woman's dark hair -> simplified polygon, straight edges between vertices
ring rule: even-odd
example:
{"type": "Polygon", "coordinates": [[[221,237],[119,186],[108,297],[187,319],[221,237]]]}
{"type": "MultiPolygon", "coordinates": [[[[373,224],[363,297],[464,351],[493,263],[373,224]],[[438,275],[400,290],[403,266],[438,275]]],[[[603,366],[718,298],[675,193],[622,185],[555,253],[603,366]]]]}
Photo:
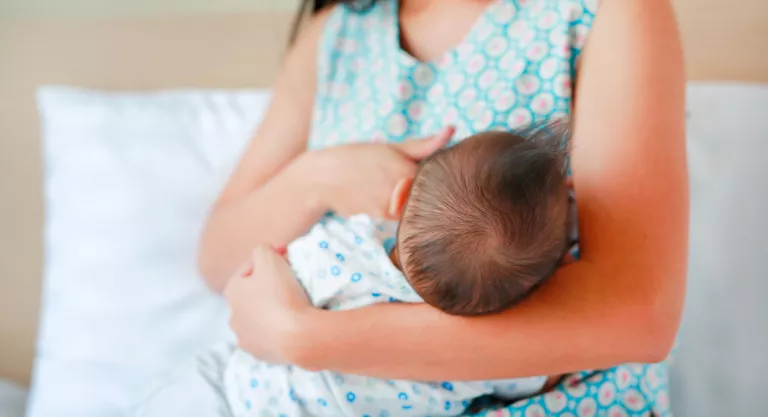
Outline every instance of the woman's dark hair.
{"type": "Polygon", "coordinates": [[[343,4],[357,11],[362,11],[368,8],[374,4],[377,0],[303,0],[294,20],[289,39],[289,44],[293,44],[299,31],[303,18],[308,10],[311,15],[315,14],[325,7],[335,4],[343,4]]]}

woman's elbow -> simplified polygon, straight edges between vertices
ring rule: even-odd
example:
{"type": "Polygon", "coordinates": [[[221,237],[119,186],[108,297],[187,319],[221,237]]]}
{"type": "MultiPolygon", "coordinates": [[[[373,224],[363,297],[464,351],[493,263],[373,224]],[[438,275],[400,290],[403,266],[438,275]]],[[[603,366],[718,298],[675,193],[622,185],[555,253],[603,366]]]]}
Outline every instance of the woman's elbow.
{"type": "Polygon", "coordinates": [[[217,293],[221,293],[226,285],[226,276],[223,272],[218,258],[215,254],[212,245],[207,237],[207,233],[203,233],[199,244],[196,262],[197,270],[209,288],[217,293]]]}
{"type": "Polygon", "coordinates": [[[686,291],[687,269],[687,246],[681,238],[682,243],[668,248],[664,248],[664,252],[653,252],[648,261],[642,262],[628,262],[637,266],[630,269],[629,275],[622,282],[627,285],[610,295],[611,305],[610,309],[617,320],[612,322],[614,333],[624,341],[614,340],[624,348],[625,358],[620,358],[623,362],[656,363],[666,360],[675,344],[682,317],[686,291]]]}
{"type": "Polygon", "coordinates": [[[219,279],[213,266],[212,262],[208,259],[201,255],[198,255],[197,264],[197,269],[203,280],[207,284],[208,288],[215,292],[220,293],[223,291],[224,287],[223,281],[219,279]]]}
{"type": "Polygon", "coordinates": [[[651,363],[661,362],[667,359],[676,341],[682,313],[682,300],[672,305],[653,306],[646,309],[642,315],[637,316],[632,320],[636,326],[628,326],[635,337],[630,337],[633,355],[630,362],[651,363]]]}
{"type": "Polygon", "coordinates": [[[668,329],[666,324],[657,323],[654,329],[641,336],[640,340],[636,340],[634,357],[631,362],[648,363],[656,363],[661,362],[667,359],[674,345],[676,338],[676,329],[673,333],[668,329]]]}
{"type": "Polygon", "coordinates": [[[202,256],[198,256],[197,265],[198,272],[209,289],[217,293],[223,292],[225,284],[223,280],[219,279],[215,268],[210,260],[202,256]]]}

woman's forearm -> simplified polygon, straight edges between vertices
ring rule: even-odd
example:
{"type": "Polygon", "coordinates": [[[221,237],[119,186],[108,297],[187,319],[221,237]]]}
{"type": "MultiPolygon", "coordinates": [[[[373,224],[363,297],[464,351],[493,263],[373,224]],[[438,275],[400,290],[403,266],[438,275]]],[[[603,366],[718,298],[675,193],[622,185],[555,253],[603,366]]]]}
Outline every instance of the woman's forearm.
{"type": "Polygon", "coordinates": [[[604,271],[597,271],[588,262],[579,262],[562,269],[548,284],[512,310],[493,316],[470,318],[449,316],[427,305],[384,305],[354,310],[312,312],[306,326],[299,326],[303,346],[296,346],[294,358],[300,365],[312,369],[333,369],[341,372],[381,377],[426,380],[458,379],[463,380],[493,379],[555,374],[578,370],[604,368],[627,362],[655,362],[664,358],[671,346],[680,314],[671,302],[668,309],[651,295],[636,292],[638,288],[627,286],[618,292],[615,287],[605,285],[604,271]]]}
{"type": "Polygon", "coordinates": [[[304,175],[302,164],[307,155],[301,155],[276,176],[244,198],[219,207],[211,213],[207,226],[203,233],[199,259],[200,269],[213,289],[220,291],[236,268],[247,258],[251,249],[258,244],[285,244],[304,233],[325,211],[316,196],[321,195],[317,185],[312,181],[311,176],[304,175]]]}

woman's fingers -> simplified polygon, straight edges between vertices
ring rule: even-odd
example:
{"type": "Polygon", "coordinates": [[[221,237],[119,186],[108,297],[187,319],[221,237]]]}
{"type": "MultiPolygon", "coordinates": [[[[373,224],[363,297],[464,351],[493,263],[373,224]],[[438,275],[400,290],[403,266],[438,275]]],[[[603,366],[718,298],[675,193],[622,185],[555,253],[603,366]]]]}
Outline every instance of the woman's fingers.
{"type": "Polygon", "coordinates": [[[393,145],[396,149],[409,158],[415,161],[419,161],[427,157],[436,151],[444,147],[448,143],[455,132],[455,129],[452,125],[443,129],[435,135],[426,138],[410,140],[405,142],[393,145]]]}
{"type": "Polygon", "coordinates": [[[243,278],[251,276],[253,272],[253,261],[249,261],[245,263],[235,272],[234,276],[237,277],[243,277],[243,278]]]}

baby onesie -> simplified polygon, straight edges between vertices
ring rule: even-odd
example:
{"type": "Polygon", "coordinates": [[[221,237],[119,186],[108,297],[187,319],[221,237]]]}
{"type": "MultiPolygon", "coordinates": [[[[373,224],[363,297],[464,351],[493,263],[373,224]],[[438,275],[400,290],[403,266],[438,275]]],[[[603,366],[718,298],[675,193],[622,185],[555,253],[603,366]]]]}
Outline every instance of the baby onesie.
{"type": "MultiPolygon", "coordinates": [[[[293,366],[273,365],[257,360],[241,350],[235,350],[225,368],[223,381],[226,395],[235,417],[276,416],[361,416],[380,417],[406,415],[411,416],[454,416],[462,414],[473,399],[484,395],[493,394],[510,399],[525,397],[539,392],[546,381],[545,376],[509,380],[466,382],[422,382],[399,380],[386,380],[327,371],[311,372],[293,366]]],[[[423,302],[388,256],[395,242],[396,223],[374,221],[367,216],[360,215],[345,219],[328,215],[311,229],[309,233],[288,245],[288,258],[297,276],[314,305],[330,309],[350,309],[383,302],[423,302]]]]}

